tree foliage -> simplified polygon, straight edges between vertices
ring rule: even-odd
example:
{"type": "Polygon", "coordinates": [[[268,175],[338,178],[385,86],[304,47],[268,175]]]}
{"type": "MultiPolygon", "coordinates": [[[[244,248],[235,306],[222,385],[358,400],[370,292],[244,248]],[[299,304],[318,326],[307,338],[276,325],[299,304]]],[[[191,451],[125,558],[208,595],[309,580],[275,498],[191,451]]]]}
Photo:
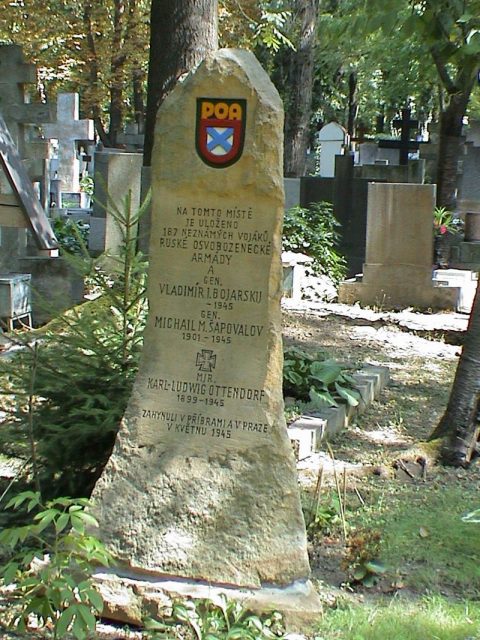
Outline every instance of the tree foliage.
{"type": "Polygon", "coordinates": [[[0,0],[0,9],[3,19],[0,29],[0,42],[22,44],[27,58],[38,65],[40,87],[43,98],[52,101],[59,90],[77,91],[81,92],[83,116],[94,118],[97,132],[105,145],[114,146],[119,132],[125,120],[136,120],[140,122],[143,115],[143,97],[147,58],[148,32],[148,0],[82,0],[76,3],[72,0],[50,3],[46,3],[41,0],[19,0],[15,2],[0,0]]]}
{"type": "Polygon", "coordinates": [[[439,97],[440,117],[440,145],[437,175],[438,188],[437,195],[438,204],[451,209],[455,207],[456,183],[456,170],[461,148],[462,127],[480,66],[480,0],[364,0],[359,6],[353,28],[369,34],[379,31],[395,42],[405,40],[410,43],[415,40],[420,42],[436,70],[437,81],[441,89],[439,97]]]}
{"type": "MultiPolygon", "coordinates": [[[[356,121],[369,131],[375,132],[378,117],[383,118],[387,125],[386,133],[390,133],[388,125],[400,109],[409,106],[415,110],[419,119],[425,121],[434,112],[437,104],[436,78],[433,63],[426,57],[424,44],[420,40],[395,37],[395,46],[391,46],[385,33],[381,29],[372,30],[372,25],[363,19],[358,3],[350,0],[343,0],[324,8],[318,20],[319,43],[317,47],[317,88],[314,98],[318,121],[338,120],[348,129],[348,112],[351,75],[355,76],[356,121]]],[[[405,5],[404,12],[409,11],[405,5]]]]}

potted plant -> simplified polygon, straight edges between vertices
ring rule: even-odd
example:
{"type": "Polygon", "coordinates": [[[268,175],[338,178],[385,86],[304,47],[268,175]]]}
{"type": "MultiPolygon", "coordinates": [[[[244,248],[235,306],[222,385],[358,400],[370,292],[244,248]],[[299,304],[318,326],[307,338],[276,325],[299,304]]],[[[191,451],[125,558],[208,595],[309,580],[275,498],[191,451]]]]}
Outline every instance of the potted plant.
{"type": "Polygon", "coordinates": [[[434,239],[434,252],[433,261],[437,268],[448,268],[450,263],[451,244],[455,235],[462,231],[463,223],[460,218],[455,218],[452,212],[443,207],[436,207],[434,211],[433,225],[434,239]]]}

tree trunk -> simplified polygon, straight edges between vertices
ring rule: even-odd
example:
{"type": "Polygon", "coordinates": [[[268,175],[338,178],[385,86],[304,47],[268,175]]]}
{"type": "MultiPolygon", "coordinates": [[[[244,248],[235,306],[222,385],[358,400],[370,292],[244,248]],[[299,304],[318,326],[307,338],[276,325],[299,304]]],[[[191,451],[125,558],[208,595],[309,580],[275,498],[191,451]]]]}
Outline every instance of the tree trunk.
{"type": "Polygon", "coordinates": [[[125,7],[123,0],[114,0],[114,18],[113,23],[114,29],[112,43],[111,66],[110,109],[110,119],[109,134],[110,146],[115,147],[117,142],[117,136],[121,131],[123,123],[123,89],[124,85],[123,76],[123,69],[126,59],[125,46],[123,34],[123,26],[125,7]]]}
{"type": "Polygon", "coordinates": [[[284,175],[288,177],[300,177],[305,175],[306,165],[306,154],[309,142],[309,138],[314,70],[314,57],[316,37],[316,28],[319,6],[319,0],[296,0],[295,7],[295,17],[300,26],[300,33],[296,52],[289,52],[291,57],[290,74],[290,82],[291,90],[286,111],[285,130],[284,175]]]}
{"type": "Polygon", "coordinates": [[[468,104],[471,91],[471,87],[451,96],[448,105],[441,114],[438,164],[437,171],[437,205],[453,211],[456,205],[458,162],[461,156],[463,140],[462,135],[463,120],[468,104]]]}
{"type": "Polygon", "coordinates": [[[151,31],[145,131],[144,166],[150,166],[153,146],[156,116],[159,106],[181,76],[195,67],[204,59],[208,52],[218,48],[218,0],[152,0],[151,11],[151,31]]]}
{"type": "Polygon", "coordinates": [[[129,45],[129,55],[131,63],[132,102],[135,122],[138,126],[138,133],[144,133],[145,110],[144,95],[144,88],[143,86],[145,75],[141,62],[141,52],[143,48],[140,41],[138,43],[138,35],[141,28],[142,14],[137,0],[128,0],[128,16],[126,34],[126,39],[129,45]]]}
{"type": "Polygon", "coordinates": [[[89,114],[94,121],[96,131],[103,145],[108,147],[109,141],[101,116],[102,111],[98,101],[99,65],[95,43],[94,32],[92,21],[92,13],[93,9],[91,1],[85,1],[83,7],[83,22],[85,27],[86,37],[86,44],[88,51],[86,58],[87,58],[89,70],[89,82],[87,92],[87,103],[89,103],[89,114]]]}
{"type": "Polygon", "coordinates": [[[457,466],[464,466],[468,464],[474,447],[478,438],[480,402],[480,288],[478,285],[476,292],[465,340],[446,411],[437,427],[429,439],[444,438],[442,456],[445,463],[457,466]]]}
{"type": "Polygon", "coordinates": [[[347,130],[351,139],[354,135],[355,129],[355,123],[358,111],[358,104],[356,100],[357,79],[357,75],[355,71],[351,71],[349,75],[348,82],[349,89],[348,102],[348,111],[347,130]]]}
{"type": "Polygon", "coordinates": [[[138,133],[144,133],[144,127],[145,117],[144,110],[145,107],[144,102],[144,94],[143,85],[144,73],[142,69],[137,67],[132,70],[132,90],[133,96],[134,118],[138,126],[138,133]]]}

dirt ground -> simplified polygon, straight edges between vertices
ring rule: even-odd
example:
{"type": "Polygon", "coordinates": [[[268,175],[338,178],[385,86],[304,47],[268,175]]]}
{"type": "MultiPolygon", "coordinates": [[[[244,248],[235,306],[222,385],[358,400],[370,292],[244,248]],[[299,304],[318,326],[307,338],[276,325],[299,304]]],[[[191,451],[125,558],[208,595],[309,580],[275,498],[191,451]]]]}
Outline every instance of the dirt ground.
{"type": "MultiPolygon", "coordinates": [[[[284,306],[284,342],[311,351],[324,350],[335,359],[357,365],[368,364],[388,366],[390,374],[390,382],[377,401],[346,430],[333,439],[329,453],[325,442],[324,452],[298,464],[301,487],[312,489],[318,481],[319,471],[323,467],[322,484],[331,487],[345,476],[349,491],[356,491],[361,496],[369,492],[368,484],[374,475],[376,482],[395,483],[409,482],[426,487],[429,482],[457,483],[461,479],[466,491],[476,495],[479,486],[480,470],[477,463],[467,471],[437,467],[425,469],[425,478],[413,466],[413,478],[393,468],[394,461],[412,457],[417,442],[426,440],[445,410],[469,316],[453,313],[422,314],[409,310],[393,314],[337,304],[307,303],[296,306],[287,302],[284,306]],[[335,466],[337,479],[331,471],[335,466]]],[[[345,545],[338,532],[331,535],[323,535],[309,544],[313,576],[317,578],[327,594],[333,589],[344,588],[348,580],[348,571],[345,566],[345,545]]],[[[383,584],[383,591],[389,591],[391,585],[383,584]]]]}
{"type": "MultiPolygon", "coordinates": [[[[383,313],[339,304],[305,303],[301,306],[284,305],[284,340],[286,345],[294,344],[309,350],[324,350],[336,360],[357,365],[368,364],[381,365],[389,368],[391,380],[380,401],[371,408],[362,422],[378,434],[371,434],[372,452],[380,453],[376,442],[389,449],[407,444],[413,440],[424,439],[433,429],[445,408],[469,316],[453,313],[422,314],[409,311],[383,313]],[[384,438],[378,433],[379,429],[384,433],[384,438]]],[[[363,461],[366,452],[362,449],[361,454],[363,461]]],[[[368,443],[368,437],[364,434],[364,441],[368,443]]],[[[344,437],[352,436],[351,432],[344,437]]]]}

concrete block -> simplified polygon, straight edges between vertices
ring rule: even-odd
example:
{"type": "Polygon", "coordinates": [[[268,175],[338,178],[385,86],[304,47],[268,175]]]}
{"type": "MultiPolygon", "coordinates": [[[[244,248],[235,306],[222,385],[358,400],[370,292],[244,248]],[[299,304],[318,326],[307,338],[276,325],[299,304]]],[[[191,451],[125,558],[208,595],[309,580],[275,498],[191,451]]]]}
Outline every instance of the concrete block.
{"type": "Polygon", "coordinates": [[[382,391],[388,383],[390,378],[389,369],[386,367],[371,365],[365,365],[360,371],[355,374],[358,377],[365,377],[373,380],[374,386],[374,398],[377,399],[382,391]]]}
{"type": "Polygon", "coordinates": [[[293,444],[297,460],[302,460],[321,448],[321,441],[342,431],[352,422],[356,415],[361,414],[380,394],[389,381],[389,371],[387,367],[372,365],[365,365],[361,370],[352,375],[356,382],[355,387],[360,393],[361,399],[357,407],[342,404],[337,407],[326,407],[312,413],[303,415],[288,427],[288,435],[293,444]]]}
{"type": "Polygon", "coordinates": [[[316,428],[307,428],[297,427],[295,422],[293,424],[288,427],[288,434],[294,450],[296,460],[299,461],[311,456],[317,449],[316,434],[316,428]]]}

